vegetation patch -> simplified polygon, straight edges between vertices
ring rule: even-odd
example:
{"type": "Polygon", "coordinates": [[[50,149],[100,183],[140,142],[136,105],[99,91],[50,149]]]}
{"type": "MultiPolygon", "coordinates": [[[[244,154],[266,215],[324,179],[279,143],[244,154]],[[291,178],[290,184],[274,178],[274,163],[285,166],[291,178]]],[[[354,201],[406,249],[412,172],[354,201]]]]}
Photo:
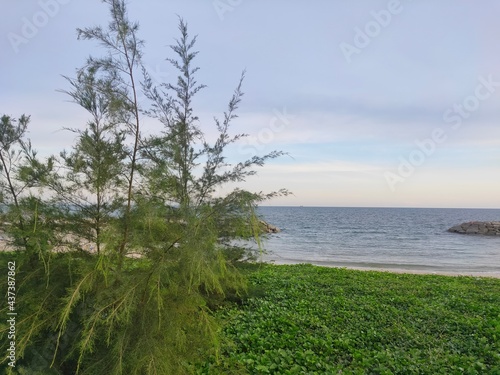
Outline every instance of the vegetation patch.
{"type": "Polygon", "coordinates": [[[240,306],[235,305],[221,309],[217,315],[224,323],[224,355],[219,361],[213,360],[199,369],[199,373],[210,374],[224,373],[277,374],[500,374],[500,279],[401,274],[319,267],[310,265],[292,265],[282,266],[264,265],[248,271],[253,295],[240,306]]]}
{"type": "Polygon", "coordinates": [[[31,116],[0,114],[0,250],[17,251],[2,256],[9,257],[3,267],[5,280],[0,289],[7,303],[0,305],[0,349],[5,355],[0,360],[0,373],[10,375],[123,375],[192,374],[192,364],[218,353],[220,329],[211,309],[229,296],[235,298],[246,290],[246,281],[232,263],[253,257],[255,251],[235,244],[252,238],[259,245],[263,229],[255,210],[259,202],[288,193],[285,189],[267,193],[247,191],[244,182],[268,161],[284,154],[279,151],[236,161],[228,151],[248,135],[232,131],[242,97],[243,71],[223,113],[207,124],[198,118],[193,99],[206,87],[197,81],[196,36],[189,36],[187,22],[179,18],[179,36],[166,52],[173,81],[157,82],[148,73],[144,63],[144,41],[139,37],[139,23],[129,20],[126,0],[102,0],[109,10],[109,24],[76,29],[78,38],[95,43],[103,48],[88,58],[72,76],[66,76],[66,86],[62,90],[87,116],[87,122],[73,121],[66,130],[73,133],[75,142],[57,154],[40,156],[27,136],[31,116]],[[145,128],[145,121],[156,124],[153,131],[145,128]]]}

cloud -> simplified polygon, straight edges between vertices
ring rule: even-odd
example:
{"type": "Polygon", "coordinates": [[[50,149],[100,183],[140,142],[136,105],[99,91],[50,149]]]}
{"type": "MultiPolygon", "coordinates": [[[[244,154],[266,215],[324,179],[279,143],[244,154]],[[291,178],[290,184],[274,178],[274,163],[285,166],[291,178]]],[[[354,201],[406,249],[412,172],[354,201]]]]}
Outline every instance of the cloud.
{"type": "Polygon", "coordinates": [[[308,174],[323,173],[327,174],[331,173],[358,172],[364,173],[382,171],[381,167],[377,165],[366,163],[358,163],[340,160],[332,160],[328,161],[319,161],[312,163],[299,163],[281,164],[275,163],[264,166],[266,173],[280,173],[284,174],[287,173],[308,174]]]}

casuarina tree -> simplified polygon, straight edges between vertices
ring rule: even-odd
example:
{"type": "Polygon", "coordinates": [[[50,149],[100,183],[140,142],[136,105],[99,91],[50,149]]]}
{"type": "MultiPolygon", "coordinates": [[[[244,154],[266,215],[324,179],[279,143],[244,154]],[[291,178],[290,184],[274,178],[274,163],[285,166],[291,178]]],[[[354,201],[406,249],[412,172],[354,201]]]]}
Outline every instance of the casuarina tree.
{"type": "Polygon", "coordinates": [[[23,116],[17,123],[7,116],[2,117],[1,144],[3,214],[8,223],[3,227],[17,252],[18,302],[24,308],[17,324],[18,366],[4,366],[11,374],[189,374],[194,363],[218,351],[219,328],[211,313],[213,301],[245,291],[245,281],[234,263],[234,254],[245,254],[238,240],[260,239],[261,231],[255,210],[258,202],[288,192],[283,190],[266,194],[244,190],[244,181],[268,160],[281,156],[280,151],[234,163],[226,157],[227,148],[246,134],[232,135],[230,130],[242,97],[243,72],[222,118],[209,125],[202,124],[195,113],[193,98],[206,87],[196,81],[196,37],[190,38],[186,21],[179,19],[180,36],[171,47],[172,56],[167,59],[178,74],[175,82],[155,85],[143,65],[143,41],[138,37],[139,25],[129,20],[125,1],[105,0],[110,10],[110,22],[106,28],[98,26],[78,30],[78,37],[101,44],[104,56],[91,56],[73,77],[67,77],[68,88],[63,91],[88,114],[88,123],[67,128],[77,137],[72,148],[41,162],[24,137],[29,118],[23,116]],[[162,130],[156,134],[143,136],[144,119],[156,120],[162,130]],[[216,130],[217,135],[211,142],[206,135],[207,125],[216,130]],[[223,195],[219,187],[236,186],[223,195]]]}

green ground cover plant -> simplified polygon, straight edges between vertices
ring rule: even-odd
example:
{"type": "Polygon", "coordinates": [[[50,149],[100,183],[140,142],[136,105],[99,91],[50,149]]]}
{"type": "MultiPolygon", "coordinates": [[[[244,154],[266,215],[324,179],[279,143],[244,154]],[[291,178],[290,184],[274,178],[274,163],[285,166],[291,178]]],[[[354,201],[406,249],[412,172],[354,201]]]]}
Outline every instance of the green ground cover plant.
{"type": "Polygon", "coordinates": [[[242,305],[227,306],[218,311],[218,316],[224,323],[225,346],[224,354],[217,365],[214,360],[200,369],[198,373],[213,374],[465,374],[500,374],[500,280],[491,278],[459,277],[402,274],[360,271],[304,265],[264,265],[249,271],[252,294],[242,305]]]}

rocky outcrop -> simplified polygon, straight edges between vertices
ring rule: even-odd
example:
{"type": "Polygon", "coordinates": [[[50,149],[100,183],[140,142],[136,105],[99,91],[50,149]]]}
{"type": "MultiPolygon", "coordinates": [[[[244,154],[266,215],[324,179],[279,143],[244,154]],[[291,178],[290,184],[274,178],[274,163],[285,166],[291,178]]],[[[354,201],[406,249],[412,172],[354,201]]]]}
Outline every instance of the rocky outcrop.
{"type": "Polygon", "coordinates": [[[264,233],[276,233],[280,232],[280,229],[268,223],[263,220],[260,220],[261,227],[264,233]]]}
{"type": "Polygon", "coordinates": [[[500,236],[500,221],[486,222],[472,221],[474,222],[469,222],[463,223],[459,225],[454,226],[447,230],[450,232],[464,234],[494,235],[500,236]]]}

